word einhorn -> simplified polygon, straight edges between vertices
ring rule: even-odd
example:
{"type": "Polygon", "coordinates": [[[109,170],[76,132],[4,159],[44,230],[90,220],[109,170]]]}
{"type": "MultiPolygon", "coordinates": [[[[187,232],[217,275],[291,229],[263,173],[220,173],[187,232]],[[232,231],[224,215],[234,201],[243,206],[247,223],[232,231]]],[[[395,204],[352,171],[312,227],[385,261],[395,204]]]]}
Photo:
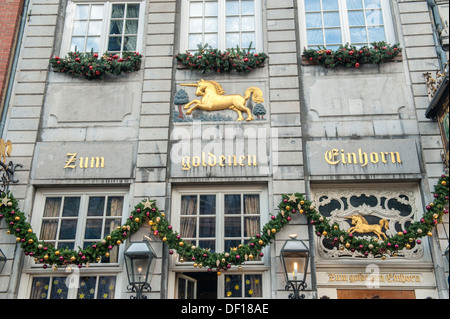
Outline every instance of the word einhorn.
{"type": "Polygon", "coordinates": [[[252,155],[242,155],[238,156],[234,155],[225,155],[217,156],[209,152],[208,153],[202,152],[202,156],[194,156],[192,157],[188,156],[184,156],[181,163],[182,167],[182,170],[187,171],[191,170],[192,168],[205,167],[214,167],[218,165],[221,167],[231,167],[258,166],[256,156],[252,155]]]}
{"type": "Polygon", "coordinates": [[[361,167],[365,167],[370,163],[376,164],[380,163],[387,164],[389,163],[396,164],[396,163],[401,164],[402,162],[399,152],[374,152],[368,153],[364,152],[360,149],[356,152],[345,152],[344,149],[332,149],[325,152],[325,160],[328,164],[332,165],[336,165],[340,163],[344,164],[348,164],[361,165],[361,167]]]}

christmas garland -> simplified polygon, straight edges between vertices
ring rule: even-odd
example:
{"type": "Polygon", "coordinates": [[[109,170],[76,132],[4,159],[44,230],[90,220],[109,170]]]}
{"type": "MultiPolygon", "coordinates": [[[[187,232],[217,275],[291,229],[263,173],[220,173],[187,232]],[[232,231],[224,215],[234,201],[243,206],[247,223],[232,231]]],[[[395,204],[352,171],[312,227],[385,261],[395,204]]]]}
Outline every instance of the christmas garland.
{"type": "Polygon", "coordinates": [[[346,44],[345,46],[341,46],[336,50],[318,49],[320,50],[312,49],[304,50],[303,55],[310,61],[329,68],[334,68],[338,66],[344,66],[351,69],[353,67],[358,68],[363,64],[378,64],[390,61],[402,52],[402,50],[398,44],[391,46],[383,42],[375,42],[370,46],[364,46],[359,48],[346,44]]]}
{"type": "Polygon", "coordinates": [[[155,202],[147,199],[135,206],[126,223],[118,227],[101,241],[78,251],[61,248],[56,248],[39,240],[26,220],[25,214],[18,209],[18,203],[11,193],[2,194],[0,205],[0,222],[3,218],[8,225],[8,234],[16,236],[16,242],[20,244],[26,255],[32,257],[45,268],[52,264],[54,269],[72,264],[76,264],[79,268],[90,263],[100,261],[102,256],[108,257],[110,252],[115,246],[119,246],[132,234],[138,231],[144,223],[148,223],[151,227],[154,236],[160,239],[168,244],[170,255],[176,250],[182,260],[192,262],[195,267],[207,267],[209,272],[217,268],[218,274],[234,265],[239,266],[245,262],[263,254],[262,249],[268,245],[274,240],[276,235],[292,218],[293,214],[305,214],[309,222],[314,225],[317,236],[330,239],[343,250],[358,251],[367,256],[371,255],[384,259],[389,255],[396,256],[397,252],[405,248],[410,249],[416,244],[421,244],[420,238],[427,235],[431,237],[433,228],[442,221],[443,215],[449,213],[445,206],[449,199],[449,178],[443,174],[435,187],[434,201],[427,206],[423,217],[405,230],[381,242],[374,238],[370,240],[359,238],[341,229],[337,223],[330,224],[329,220],[320,214],[310,201],[306,200],[302,194],[282,195],[283,200],[279,205],[279,213],[271,216],[270,221],[263,226],[262,231],[251,238],[248,244],[232,248],[230,252],[216,253],[189,244],[182,239],[179,233],[175,231],[163,213],[156,207],[155,202]]]}
{"type": "Polygon", "coordinates": [[[100,57],[98,54],[92,52],[86,53],[76,51],[74,52],[69,52],[65,58],[61,58],[56,56],[49,60],[54,72],[66,73],[76,78],[82,76],[89,80],[96,79],[104,79],[105,75],[109,74],[118,76],[124,73],[128,73],[139,70],[141,65],[142,55],[137,52],[123,52],[121,58],[116,54],[110,54],[106,53],[100,57]]]}
{"type": "Polygon", "coordinates": [[[179,62],[190,70],[206,73],[209,72],[215,72],[219,73],[228,72],[234,70],[238,72],[248,73],[258,68],[263,68],[268,57],[265,53],[252,53],[250,49],[246,50],[243,50],[238,47],[235,49],[228,49],[224,52],[217,49],[212,49],[206,44],[205,46],[199,45],[197,52],[193,54],[188,51],[185,53],[178,53],[175,57],[179,62]]]}

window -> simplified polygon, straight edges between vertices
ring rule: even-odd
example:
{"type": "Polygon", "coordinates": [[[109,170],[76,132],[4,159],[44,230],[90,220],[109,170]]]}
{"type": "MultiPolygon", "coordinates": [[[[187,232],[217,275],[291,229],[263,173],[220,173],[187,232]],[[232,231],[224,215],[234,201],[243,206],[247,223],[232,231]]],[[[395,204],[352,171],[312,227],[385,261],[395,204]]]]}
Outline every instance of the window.
{"type": "Polygon", "coordinates": [[[227,251],[242,244],[246,244],[251,237],[257,234],[260,230],[261,211],[260,206],[260,194],[244,193],[237,193],[231,192],[215,194],[201,193],[193,195],[189,194],[181,195],[180,220],[180,235],[186,242],[204,249],[209,249],[213,252],[225,250],[227,251]]]}
{"type": "MultiPolygon", "coordinates": [[[[78,190],[50,190],[37,191],[34,207],[32,225],[38,235],[39,239],[59,249],[70,249],[77,250],[79,246],[84,248],[100,241],[122,224],[127,206],[127,192],[118,190],[94,190],[90,191],[78,190]]],[[[109,257],[104,256],[96,263],[91,263],[90,267],[84,268],[82,272],[74,264],[68,267],[62,267],[55,272],[51,268],[43,269],[41,264],[35,264],[32,259],[28,259],[24,267],[23,286],[28,289],[21,291],[24,298],[37,299],[113,299],[116,294],[116,277],[121,270],[119,266],[121,257],[119,253],[120,247],[114,247],[110,252],[109,257]]]]}
{"type": "Polygon", "coordinates": [[[106,1],[84,2],[69,2],[67,6],[66,20],[69,21],[64,32],[63,45],[63,52],[73,51],[101,53],[106,52],[119,55],[124,51],[140,51],[141,47],[143,28],[144,2],[116,2],[106,1]]]}
{"type": "Polygon", "coordinates": [[[71,285],[67,281],[70,277],[51,276],[47,277],[33,277],[30,299],[114,299],[116,286],[116,276],[92,276],[88,277],[84,276],[79,278],[78,285],[74,288],[70,289],[71,285]]]}
{"type": "Polygon", "coordinates": [[[328,49],[336,49],[341,45],[348,43],[357,46],[369,45],[374,42],[385,41],[389,43],[395,42],[389,1],[385,0],[299,0],[300,4],[300,11],[305,16],[299,20],[303,22],[303,38],[306,42],[304,46],[310,48],[319,47],[325,47],[328,49]]]}
{"type": "Polygon", "coordinates": [[[196,51],[200,44],[204,46],[207,44],[213,48],[222,50],[239,47],[245,49],[262,51],[262,23],[261,0],[185,0],[183,3],[183,9],[184,29],[187,30],[186,37],[182,37],[182,48],[186,50],[196,51]]]}
{"type": "MultiPolygon", "coordinates": [[[[261,231],[261,227],[268,219],[267,191],[262,187],[255,186],[239,187],[209,187],[205,188],[199,187],[174,189],[172,194],[173,206],[172,225],[180,230],[180,235],[186,243],[215,252],[229,251],[241,244],[247,244],[249,239],[261,231]]],[[[173,298],[186,298],[190,299],[203,298],[262,298],[264,294],[264,289],[270,282],[264,278],[268,268],[265,257],[255,256],[246,256],[247,260],[241,268],[233,267],[220,277],[204,268],[197,267],[195,272],[192,272],[192,263],[188,261],[182,261],[179,256],[174,255],[171,268],[173,288],[172,293],[173,298]]]]}
{"type": "MultiPolygon", "coordinates": [[[[75,249],[78,247],[85,247],[99,241],[114,230],[121,225],[122,218],[124,196],[93,195],[87,194],[76,196],[71,195],[63,196],[52,196],[45,197],[45,202],[39,239],[44,241],[57,247],[75,249]]],[[[108,262],[117,262],[117,248],[115,248],[110,255],[108,262]]]]}

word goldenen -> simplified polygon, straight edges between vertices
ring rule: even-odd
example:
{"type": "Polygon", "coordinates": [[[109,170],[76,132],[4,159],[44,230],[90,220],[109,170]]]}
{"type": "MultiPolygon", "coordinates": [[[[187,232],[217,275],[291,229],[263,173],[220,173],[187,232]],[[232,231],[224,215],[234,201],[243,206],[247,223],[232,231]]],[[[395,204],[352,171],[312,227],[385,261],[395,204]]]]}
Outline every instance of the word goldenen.
{"type": "Polygon", "coordinates": [[[255,155],[242,155],[238,156],[234,155],[225,155],[217,156],[209,152],[208,153],[202,152],[201,156],[192,156],[194,157],[186,156],[182,157],[182,170],[187,171],[191,170],[192,168],[205,167],[214,167],[218,165],[221,167],[236,167],[253,166],[257,166],[257,160],[255,155]]]}

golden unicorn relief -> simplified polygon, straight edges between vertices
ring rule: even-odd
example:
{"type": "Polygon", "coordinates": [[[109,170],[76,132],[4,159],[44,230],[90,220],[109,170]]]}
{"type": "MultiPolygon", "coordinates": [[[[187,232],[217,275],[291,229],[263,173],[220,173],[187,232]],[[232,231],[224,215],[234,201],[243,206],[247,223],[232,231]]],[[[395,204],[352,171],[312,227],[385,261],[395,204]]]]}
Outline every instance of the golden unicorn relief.
{"type": "Polygon", "coordinates": [[[9,139],[6,143],[3,139],[0,139],[0,162],[1,160],[4,164],[6,162],[6,158],[9,157],[11,157],[12,145],[12,143],[9,139]]]}
{"type": "Polygon", "coordinates": [[[225,92],[221,85],[215,81],[206,81],[202,79],[195,84],[181,84],[181,86],[197,87],[196,94],[198,96],[202,96],[202,100],[195,99],[186,104],[184,108],[185,110],[190,109],[185,113],[188,115],[198,108],[207,111],[215,111],[229,109],[238,113],[238,117],[237,121],[243,121],[242,111],[243,112],[247,113],[247,121],[251,121],[254,119],[250,110],[250,109],[245,106],[248,100],[252,96],[254,103],[260,103],[264,102],[262,89],[255,87],[249,87],[245,92],[245,96],[239,95],[224,95],[225,92]]]}
{"type": "Polygon", "coordinates": [[[355,232],[360,233],[369,233],[373,232],[377,235],[379,240],[381,240],[381,235],[386,241],[387,237],[383,231],[382,233],[382,230],[383,226],[387,231],[389,228],[389,224],[388,220],[384,219],[379,220],[379,225],[370,225],[364,217],[360,215],[351,215],[353,216],[346,217],[344,218],[351,219],[352,219],[352,225],[356,225],[352,227],[347,232],[351,234],[355,232]]]}

